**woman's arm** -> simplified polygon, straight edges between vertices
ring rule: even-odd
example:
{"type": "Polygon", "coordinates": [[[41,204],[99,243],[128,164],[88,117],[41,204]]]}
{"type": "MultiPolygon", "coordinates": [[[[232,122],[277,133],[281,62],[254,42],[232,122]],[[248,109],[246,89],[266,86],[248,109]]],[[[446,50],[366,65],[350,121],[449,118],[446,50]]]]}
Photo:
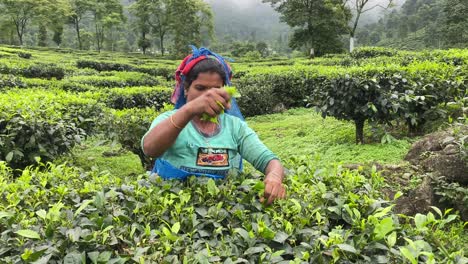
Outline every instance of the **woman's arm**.
{"type": "Polygon", "coordinates": [[[264,200],[268,204],[279,198],[284,198],[286,194],[286,190],[282,183],[284,176],[284,169],[281,163],[278,159],[275,154],[270,151],[260,140],[255,132],[245,123],[241,123],[239,134],[239,151],[242,157],[246,159],[250,163],[258,170],[262,171],[265,175],[264,184],[265,182],[265,188],[264,197],[261,198],[262,203],[264,200]]]}
{"type": "Polygon", "coordinates": [[[282,165],[279,160],[273,158],[268,164],[266,168],[265,175],[266,175],[264,181],[265,185],[264,196],[261,200],[262,202],[266,200],[266,204],[270,204],[276,199],[280,199],[285,198],[286,194],[286,190],[282,183],[284,178],[284,169],[282,165]]]}
{"type": "Polygon", "coordinates": [[[147,156],[154,157],[158,157],[162,155],[165,151],[173,145],[179,134],[182,130],[193,117],[193,115],[189,105],[185,105],[168,118],[164,120],[151,129],[149,133],[144,137],[143,142],[143,151],[147,156]]]}
{"type": "Polygon", "coordinates": [[[229,98],[230,99],[229,93],[222,89],[210,89],[202,95],[189,102],[182,107],[173,115],[156,125],[143,139],[143,152],[150,157],[159,157],[174,144],[178,136],[182,130],[188,123],[191,119],[206,112],[210,116],[217,116],[222,110],[230,108],[229,98]]]}

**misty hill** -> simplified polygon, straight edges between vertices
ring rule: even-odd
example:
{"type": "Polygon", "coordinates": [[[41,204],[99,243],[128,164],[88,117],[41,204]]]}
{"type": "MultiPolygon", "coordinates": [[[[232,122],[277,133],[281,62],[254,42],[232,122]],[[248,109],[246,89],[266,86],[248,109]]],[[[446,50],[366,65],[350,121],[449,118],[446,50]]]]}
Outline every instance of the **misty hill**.
{"type": "Polygon", "coordinates": [[[288,34],[289,28],[286,24],[279,22],[279,14],[268,4],[261,3],[261,0],[206,0],[212,7],[214,15],[216,36],[220,40],[231,40],[229,39],[244,41],[250,40],[253,41],[267,41],[276,40],[282,34],[288,34]]]}

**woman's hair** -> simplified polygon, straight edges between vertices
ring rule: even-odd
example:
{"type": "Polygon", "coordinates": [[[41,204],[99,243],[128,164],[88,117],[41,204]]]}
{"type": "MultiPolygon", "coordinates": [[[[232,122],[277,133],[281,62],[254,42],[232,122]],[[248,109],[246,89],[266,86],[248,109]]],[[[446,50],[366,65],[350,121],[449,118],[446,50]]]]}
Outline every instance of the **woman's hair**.
{"type": "Polygon", "coordinates": [[[188,90],[193,81],[197,79],[199,74],[202,73],[216,73],[220,76],[223,81],[223,85],[226,85],[226,73],[224,69],[224,68],[220,62],[213,58],[209,58],[201,61],[196,64],[185,77],[184,85],[185,89],[187,89],[188,90]]]}

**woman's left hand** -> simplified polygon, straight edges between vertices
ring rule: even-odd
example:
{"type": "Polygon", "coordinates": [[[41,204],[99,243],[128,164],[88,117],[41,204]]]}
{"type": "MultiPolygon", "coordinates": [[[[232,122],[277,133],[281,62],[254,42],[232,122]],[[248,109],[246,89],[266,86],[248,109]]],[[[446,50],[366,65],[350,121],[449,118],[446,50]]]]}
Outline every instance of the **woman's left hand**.
{"type": "Polygon", "coordinates": [[[282,199],[286,197],[286,190],[281,180],[276,177],[272,177],[271,175],[266,175],[264,182],[265,184],[264,196],[259,200],[262,202],[266,202],[267,205],[271,204],[274,200],[278,199],[282,199]]]}

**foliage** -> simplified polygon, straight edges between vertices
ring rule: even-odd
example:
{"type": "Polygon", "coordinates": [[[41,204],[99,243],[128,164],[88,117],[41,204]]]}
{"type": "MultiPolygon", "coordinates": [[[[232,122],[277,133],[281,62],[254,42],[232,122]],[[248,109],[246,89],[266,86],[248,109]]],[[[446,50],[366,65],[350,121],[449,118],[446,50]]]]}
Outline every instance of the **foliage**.
{"type": "Polygon", "coordinates": [[[0,162],[0,188],[5,198],[0,203],[0,228],[7,231],[0,242],[3,253],[0,258],[1,262],[36,261],[55,263],[62,261],[119,262],[139,263],[144,262],[170,263],[175,262],[266,262],[277,263],[282,261],[334,263],[375,262],[401,262],[413,258],[443,263],[465,261],[463,242],[460,237],[465,231],[457,216],[434,208],[434,213],[401,218],[392,212],[392,202],[382,199],[379,188],[380,176],[373,174],[370,179],[358,172],[351,172],[340,168],[319,170],[305,160],[294,160],[289,164],[295,168],[287,180],[289,197],[267,208],[257,200],[264,188],[259,178],[249,174],[229,178],[221,182],[194,177],[186,181],[163,181],[145,175],[121,178],[105,172],[95,171],[82,172],[64,165],[48,164],[36,169],[27,168],[18,178],[14,178],[9,168],[0,162]]]}
{"type": "MultiPolygon", "coordinates": [[[[463,97],[467,89],[466,74],[463,68],[455,67],[450,64],[416,60],[409,62],[397,57],[394,61],[382,58],[378,63],[371,57],[367,65],[365,60],[350,61],[360,66],[344,67],[338,67],[316,66],[311,68],[299,65],[292,67],[283,66],[271,67],[267,70],[263,69],[252,69],[242,76],[236,83],[244,97],[238,101],[246,116],[268,113],[286,108],[304,106],[306,101],[308,105],[317,107],[324,115],[356,122],[356,142],[363,142],[363,127],[366,120],[387,124],[402,120],[406,122],[411,133],[419,132],[425,122],[445,116],[445,112],[438,105],[445,104],[457,97],[463,97]]],[[[363,51],[360,56],[368,56],[369,52],[363,51]]],[[[435,58],[436,62],[441,59],[435,58]]]]}
{"type": "Polygon", "coordinates": [[[21,80],[20,78],[16,77],[13,75],[3,75],[0,79],[0,89],[6,88],[11,88],[15,87],[24,88],[25,86],[25,85],[21,80]]]}
{"type": "Polygon", "coordinates": [[[231,44],[230,51],[232,55],[236,57],[240,57],[244,56],[249,52],[251,52],[255,50],[255,46],[253,43],[247,42],[235,42],[231,44]]]}
{"type": "Polygon", "coordinates": [[[67,152],[77,143],[93,132],[95,122],[101,117],[102,107],[93,100],[78,97],[59,92],[34,91],[26,90],[16,91],[12,90],[1,95],[0,100],[0,160],[5,160],[13,169],[22,168],[35,163],[37,156],[45,161],[52,160],[67,152]]]}
{"type": "Polygon", "coordinates": [[[21,75],[30,78],[42,78],[49,79],[53,78],[60,79],[64,78],[65,74],[65,70],[61,67],[54,64],[39,63],[22,68],[18,67],[10,67],[9,65],[0,63],[0,73],[6,74],[21,75]]]}
{"type": "Polygon", "coordinates": [[[101,93],[98,100],[103,102],[110,108],[116,109],[143,108],[153,108],[156,110],[163,108],[165,104],[170,104],[170,97],[172,93],[172,89],[163,87],[133,87],[130,89],[126,89],[116,88],[107,90],[101,93]]]}
{"type": "Polygon", "coordinates": [[[117,111],[113,110],[108,114],[106,119],[101,123],[104,125],[102,129],[107,137],[120,143],[122,147],[130,151],[139,157],[142,166],[147,170],[151,170],[154,161],[143,153],[141,143],[142,138],[148,130],[152,122],[159,113],[153,108],[132,108],[117,111]]]}
{"type": "Polygon", "coordinates": [[[351,53],[351,57],[358,59],[374,58],[375,57],[386,56],[391,57],[397,55],[397,51],[393,49],[388,48],[374,47],[363,47],[354,50],[351,53]]]}
{"type": "Polygon", "coordinates": [[[87,76],[77,76],[69,77],[68,80],[69,82],[90,85],[97,87],[118,87],[141,86],[154,86],[159,84],[161,82],[156,78],[152,77],[147,74],[135,72],[106,72],[107,75],[87,76]]]}
{"type": "Polygon", "coordinates": [[[343,47],[339,36],[347,31],[347,20],[342,18],[343,12],[348,12],[342,4],[342,1],[337,0],[327,1],[308,1],[286,0],[263,0],[264,3],[270,3],[281,15],[281,20],[294,29],[292,37],[289,44],[292,48],[298,49],[305,47],[307,51],[313,48],[318,55],[329,53],[334,53],[342,51],[343,47]]]}
{"type": "Polygon", "coordinates": [[[170,7],[170,12],[172,16],[171,21],[173,36],[173,52],[177,57],[184,58],[190,51],[188,44],[192,44],[198,46],[208,44],[211,39],[213,39],[214,30],[213,21],[213,14],[209,5],[201,0],[182,0],[174,2],[170,7]]]}
{"type": "Polygon", "coordinates": [[[421,50],[425,48],[462,48],[467,47],[466,31],[468,21],[465,16],[468,6],[465,0],[429,0],[425,1],[417,0],[406,0],[399,10],[393,10],[389,12],[381,19],[377,22],[369,25],[357,30],[357,37],[363,45],[374,45],[415,50],[421,50]]]}

